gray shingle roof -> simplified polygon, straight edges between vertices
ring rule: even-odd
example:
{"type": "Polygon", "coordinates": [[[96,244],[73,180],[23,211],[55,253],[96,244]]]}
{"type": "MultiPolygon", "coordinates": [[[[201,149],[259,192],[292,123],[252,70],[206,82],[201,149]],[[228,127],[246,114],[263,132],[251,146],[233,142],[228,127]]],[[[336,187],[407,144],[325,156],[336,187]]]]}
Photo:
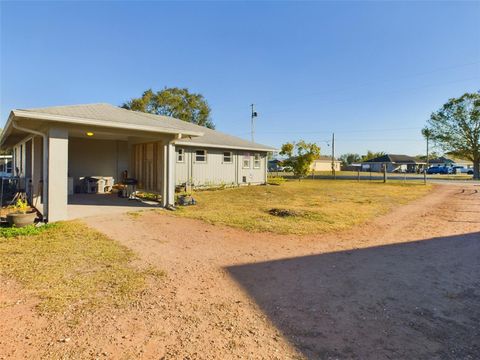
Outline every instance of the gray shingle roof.
{"type": "Polygon", "coordinates": [[[385,154],[385,155],[372,159],[365,161],[365,163],[385,163],[406,164],[412,164],[425,163],[420,160],[416,158],[406,155],[389,154],[385,154]]]}
{"type": "Polygon", "coordinates": [[[207,147],[219,147],[252,150],[273,151],[274,148],[249,141],[214,130],[183,121],[172,117],[150,114],[123,109],[113,105],[104,103],[90,104],[63,106],[29,109],[21,110],[34,114],[41,114],[68,117],[79,119],[92,120],[103,122],[106,127],[110,123],[119,124],[138,125],[151,127],[184,133],[192,135],[201,135],[188,138],[183,138],[176,143],[187,145],[199,145],[207,147]]]}

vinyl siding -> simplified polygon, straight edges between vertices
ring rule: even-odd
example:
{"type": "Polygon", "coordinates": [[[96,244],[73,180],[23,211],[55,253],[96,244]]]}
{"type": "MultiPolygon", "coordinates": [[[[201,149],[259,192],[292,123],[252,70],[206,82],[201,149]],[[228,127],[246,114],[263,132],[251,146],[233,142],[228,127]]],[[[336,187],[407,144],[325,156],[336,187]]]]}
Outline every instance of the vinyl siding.
{"type": "Polygon", "coordinates": [[[191,181],[194,186],[212,186],[224,184],[226,185],[253,184],[260,184],[266,182],[266,153],[260,153],[260,167],[257,169],[253,168],[254,160],[254,153],[227,149],[221,149],[194,147],[176,146],[176,155],[179,148],[184,149],[184,162],[175,162],[175,177],[177,186],[191,181]],[[207,155],[206,162],[196,162],[195,155],[196,150],[207,150],[207,155]],[[250,158],[250,169],[242,169],[242,162],[244,154],[248,154],[250,158]],[[232,163],[227,163],[223,162],[225,152],[232,152],[232,163]],[[246,181],[244,182],[244,176],[246,181]]]}
{"type": "Polygon", "coordinates": [[[121,180],[121,176],[123,171],[128,169],[128,145],[126,141],[104,140],[92,139],[70,138],[68,146],[69,147],[68,162],[68,175],[74,179],[74,187],[81,184],[80,178],[87,176],[104,176],[113,177],[116,183],[121,180]]]}

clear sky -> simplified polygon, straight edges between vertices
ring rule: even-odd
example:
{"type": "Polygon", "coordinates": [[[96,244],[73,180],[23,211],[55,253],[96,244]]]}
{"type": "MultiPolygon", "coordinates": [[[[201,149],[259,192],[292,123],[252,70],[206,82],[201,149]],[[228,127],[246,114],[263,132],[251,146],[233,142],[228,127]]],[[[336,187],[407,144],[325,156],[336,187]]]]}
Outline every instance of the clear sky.
{"type": "Polygon", "coordinates": [[[250,103],[256,103],[258,113],[256,141],[276,147],[287,141],[302,139],[318,142],[324,154],[331,152],[325,141],[336,132],[336,153],[375,151],[412,154],[423,153],[424,143],[419,132],[429,115],[451,97],[480,90],[480,1],[460,2],[186,2],[1,2],[0,90],[1,124],[6,121],[10,109],[99,102],[106,102],[117,105],[149,88],[160,89],[166,86],[186,87],[205,96],[212,108],[212,117],[219,130],[247,138],[250,130],[250,103]]]}

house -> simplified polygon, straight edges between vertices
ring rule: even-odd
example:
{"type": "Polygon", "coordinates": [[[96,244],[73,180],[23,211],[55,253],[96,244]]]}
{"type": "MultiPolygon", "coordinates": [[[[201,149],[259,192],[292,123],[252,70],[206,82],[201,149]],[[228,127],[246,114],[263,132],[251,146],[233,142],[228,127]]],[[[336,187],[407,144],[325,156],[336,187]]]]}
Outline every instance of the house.
{"type": "Polygon", "coordinates": [[[0,177],[8,177],[12,176],[12,155],[0,155],[0,177]]]}
{"type": "Polygon", "coordinates": [[[273,172],[283,171],[284,170],[284,166],[282,166],[282,161],[277,159],[272,159],[268,161],[268,171],[273,172]]]}
{"type": "Polygon", "coordinates": [[[108,104],[86,104],[11,111],[6,125],[1,135],[0,142],[1,149],[13,149],[13,168],[16,176],[24,180],[29,198],[46,220],[51,222],[68,218],[68,195],[83,190],[86,179],[101,179],[102,188],[126,180],[136,182],[138,190],[160,194],[162,206],[174,205],[175,199],[175,187],[186,182],[197,186],[206,186],[216,184],[264,184],[267,177],[267,155],[273,148],[248,141],[200,126],[169,117],[131,111],[108,104]]]}
{"type": "MultiPolygon", "coordinates": [[[[331,171],[332,169],[332,157],[330,156],[320,156],[319,158],[314,160],[310,166],[310,171],[317,171],[315,172],[324,171],[331,171]]],[[[334,170],[336,171],[340,171],[341,167],[341,161],[334,159],[333,163],[334,165],[334,170]]]]}
{"type": "Polygon", "coordinates": [[[406,155],[384,154],[386,155],[381,156],[362,162],[362,171],[382,172],[386,165],[386,172],[403,172],[412,173],[419,172],[426,164],[425,162],[416,158],[406,155]]]}
{"type": "Polygon", "coordinates": [[[436,166],[445,167],[462,166],[468,168],[474,167],[473,166],[473,162],[469,160],[462,159],[442,156],[437,158],[431,159],[428,160],[429,167],[436,166]]]}

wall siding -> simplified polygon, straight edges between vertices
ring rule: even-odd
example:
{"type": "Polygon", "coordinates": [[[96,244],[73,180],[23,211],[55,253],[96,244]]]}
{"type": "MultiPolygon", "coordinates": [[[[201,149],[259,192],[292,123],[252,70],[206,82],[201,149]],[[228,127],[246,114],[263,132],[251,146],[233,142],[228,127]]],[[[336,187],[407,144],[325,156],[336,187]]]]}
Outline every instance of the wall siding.
{"type": "Polygon", "coordinates": [[[79,185],[79,178],[87,176],[110,176],[114,178],[116,183],[121,180],[122,172],[128,169],[128,145],[126,141],[107,140],[72,138],[69,139],[68,149],[69,147],[68,170],[69,176],[74,177],[74,186],[79,185]]]}
{"type": "Polygon", "coordinates": [[[223,149],[176,146],[176,154],[178,154],[178,148],[184,149],[184,162],[176,162],[175,171],[175,179],[177,186],[191,181],[194,186],[209,186],[222,185],[261,184],[266,182],[266,165],[267,153],[259,153],[261,157],[260,164],[260,168],[254,168],[254,153],[227,149],[223,149]],[[207,150],[207,161],[204,163],[197,162],[195,158],[195,150],[207,150]],[[232,152],[232,163],[224,163],[223,158],[223,152],[232,152]],[[242,167],[243,156],[249,156],[250,160],[250,166],[247,170],[242,167]]]}

